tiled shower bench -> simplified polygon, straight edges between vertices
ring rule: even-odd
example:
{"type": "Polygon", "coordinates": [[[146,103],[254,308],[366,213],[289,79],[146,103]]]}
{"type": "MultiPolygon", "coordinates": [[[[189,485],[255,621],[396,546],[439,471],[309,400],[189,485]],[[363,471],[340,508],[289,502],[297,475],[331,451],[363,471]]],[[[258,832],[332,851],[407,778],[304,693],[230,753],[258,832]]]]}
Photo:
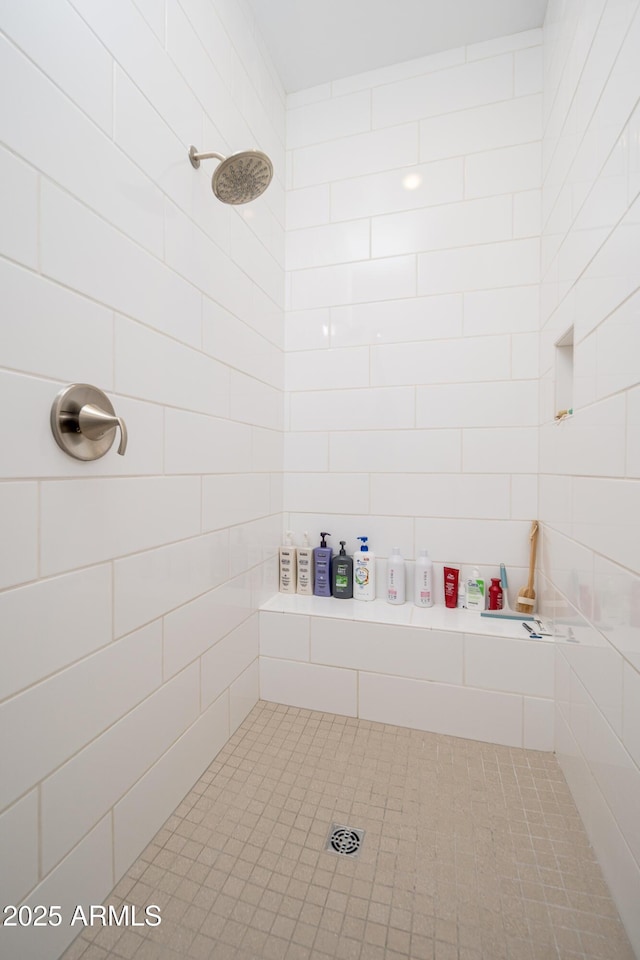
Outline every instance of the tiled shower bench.
{"type": "Polygon", "coordinates": [[[450,610],[441,605],[422,610],[409,603],[396,607],[379,600],[369,602],[277,594],[265,602],[260,611],[261,698],[268,701],[511,746],[552,751],[554,743],[554,639],[530,640],[519,620],[498,621],[467,610],[450,610]]]}

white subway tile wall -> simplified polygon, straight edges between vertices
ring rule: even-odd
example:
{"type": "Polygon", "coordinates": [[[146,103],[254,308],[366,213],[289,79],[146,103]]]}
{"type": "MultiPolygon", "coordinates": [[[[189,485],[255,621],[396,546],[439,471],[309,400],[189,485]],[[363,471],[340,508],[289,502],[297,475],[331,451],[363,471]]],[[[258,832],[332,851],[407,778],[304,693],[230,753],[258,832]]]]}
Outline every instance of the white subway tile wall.
{"type": "MultiPolygon", "coordinates": [[[[550,0],[544,30],[544,100],[540,373],[541,377],[539,489],[544,535],[539,584],[547,611],[572,625],[579,644],[564,644],[557,650],[556,693],[556,751],[636,951],[640,951],[640,846],[635,811],[640,805],[640,779],[638,746],[640,675],[640,512],[638,474],[639,428],[637,412],[638,354],[638,189],[639,185],[637,48],[640,38],[638,2],[586,3],[572,7],[550,0]],[[553,392],[559,340],[573,327],[573,397],[560,403],[553,392]],[[552,422],[557,407],[574,406],[574,417],[559,424],[552,422]]],[[[518,82],[523,83],[532,65],[523,66],[518,82]]]]}
{"type": "MultiPolygon", "coordinates": [[[[104,889],[109,890],[113,883],[113,827],[111,814],[106,814],[67,855],[23,900],[26,907],[34,908],[39,905],[58,905],[61,917],[72,918],[79,899],[85,904],[100,903],[104,896],[104,889]]],[[[3,951],[10,956],[21,956],[25,954],[43,959],[60,956],[76,930],[61,922],[58,926],[29,927],[25,936],[25,927],[3,927],[3,951]]],[[[23,821],[20,825],[25,834],[16,834],[8,850],[18,857],[23,849],[29,851],[37,830],[23,821]]],[[[10,808],[1,818],[11,817],[14,808],[10,808]]],[[[11,883],[10,902],[17,896],[11,883]]],[[[18,826],[19,820],[14,818],[12,826],[18,826]]]]}
{"type": "Polygon", "coordinates": [[[517,577],[527,562],[527,521],[537,513],[536,484],[512,489],[518,476],[537,474],[538,376],[537,356],[542,109],[542,30],[531,32],[368,73],[287,97],[287,146],[292,188],[287,193],[288,222],[286,264],[290,285],[285,382],[290,405],[284,501],[291,529],[302,531],[312,515],[314,539],[324,510],[335,541],[350,533],[353,515],[359,515],[378,555],[387,556],[390,541],[380,542],[373,532],[381,520],[404,544],[405,556],[412,560],[420,547],[429,547],[436,562],[485,562],[487,546],[480,543],[486,520],[514,528],[500,557],[517,577]],[[448,520],[456,529],[455,545],[442,536],[434,542],[420,540],[432,518],[448,520]]]}
{"type": "MultiPolygon", "coordinates": [[[[280,536],[284,363],[285,97],[246,8],[224,2],[191,5],[73,0],[49,5],[34,17],[20,4],[4,11],[0,69],[4,89],[16,92],[0,108],[5,149],[0,149],[2,322],[0,326],[0,400],[6,412],[0,431],[3,459],[0,484],[0,655],[3,664],[0,698],[3,762],[0,838],[3,865],[2,903],[99,903],[258,700],[257,607],[277,586],[274,558],[280,536]],[[72,460],[57,447],[49,427],[49,408],[62,385],[87,381],[106,391],[129,427],[128,452],[88,463],[72,460]],[[257,146],[272,156],[276,175],[267,193],[245,209],[222,205],[211,192],[212,160],[196,172],[187,159],[189,145],[225,153],[257,146]]],[[[20,930],[8,953],[51,960],[77,932],[66,923],[57,931],[20,930]]]]}

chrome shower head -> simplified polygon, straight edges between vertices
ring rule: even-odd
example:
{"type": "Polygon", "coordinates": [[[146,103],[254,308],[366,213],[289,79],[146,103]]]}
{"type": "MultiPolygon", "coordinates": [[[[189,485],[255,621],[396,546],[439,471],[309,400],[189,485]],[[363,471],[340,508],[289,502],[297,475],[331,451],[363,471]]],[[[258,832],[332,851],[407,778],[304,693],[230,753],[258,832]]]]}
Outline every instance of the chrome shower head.
{"type": "Polygon", "coordinates": [[[212,176],[212,189],[217,198],[226,203],[236,205],[249,202],[257,198],[266,190],[273,176],[273,166],[268,156],[257,150],[249,150],[236,153],[226,158],[218,153],[198,153],[195,147],[191,146],[189,153],[190,162],[197,169],[202,159],[216,158],[221,161],[212,176]]]}

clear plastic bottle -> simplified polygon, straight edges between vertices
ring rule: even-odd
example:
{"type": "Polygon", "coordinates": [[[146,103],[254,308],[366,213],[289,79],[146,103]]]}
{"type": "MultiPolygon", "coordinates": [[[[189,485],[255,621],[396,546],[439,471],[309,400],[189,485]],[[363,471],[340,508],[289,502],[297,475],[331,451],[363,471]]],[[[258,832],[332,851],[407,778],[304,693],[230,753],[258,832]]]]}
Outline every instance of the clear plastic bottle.
{"type": "Polygon", "coordinates": [[[466,597],[465,584],[464,580],[460,577],[458,584],[457,601],[456,605],[457,609],[466,609],[466,597]]]}
{"type": "Polygon", "coordinates": [[[387,559],[387,594],[386,598],[388,603],[398,605],[405,603],[405,562],[401,555],[399,547],[393,547],[391,556],[387,559]]]}
{"type": "Polygon", "coordinates": [[[433,606],[433,564],[426,549],[421,549],[415,563],[414,600],[415,605],[422,607],[429,607],[433,606]]]}

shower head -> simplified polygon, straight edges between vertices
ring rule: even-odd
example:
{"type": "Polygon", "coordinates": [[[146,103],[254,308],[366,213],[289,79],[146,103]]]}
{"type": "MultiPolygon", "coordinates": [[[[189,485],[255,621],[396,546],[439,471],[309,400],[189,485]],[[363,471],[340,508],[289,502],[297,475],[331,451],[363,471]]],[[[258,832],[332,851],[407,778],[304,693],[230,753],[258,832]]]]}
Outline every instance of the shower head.
{"type": "Polygon", "coordinates": [[[212,176],[212,189],[217,198],[223,202],[236,205],[249,202],[257,198],[266,190],[273,176],[273,166],[268,156],[257,150],[247,150],[225,157],[217,153],[198,153],[195,147],[191,146],[189,152],[190,163],[197,169],[202,159],[216,158],[221,161],[212,176]]]}

